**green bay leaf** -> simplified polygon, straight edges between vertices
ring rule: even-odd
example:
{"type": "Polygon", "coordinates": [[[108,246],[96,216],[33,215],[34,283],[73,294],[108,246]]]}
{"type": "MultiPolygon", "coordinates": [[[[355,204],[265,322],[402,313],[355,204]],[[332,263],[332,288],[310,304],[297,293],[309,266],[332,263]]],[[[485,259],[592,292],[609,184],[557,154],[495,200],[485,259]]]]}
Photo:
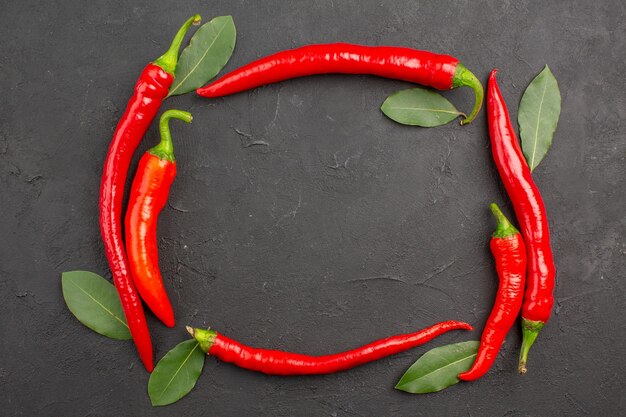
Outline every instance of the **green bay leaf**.
{"type": "Polygon", "coordinates": [[[518,112],[518,120],[522,149],[531,171],[535,169],[542,160],[550,148],[561,110],[561,97],[557,81],[547,65],[529,85],[522,96],[518,112]]]}
{"type": "Polygon", "coordinates": [[[453,104],[436,92],[420,88],[411,88],[413,89],[402,90],[390,95],[381,106],[382,112],[391,119],[399,123],[406,125],[412,125],[426,127],[433,127],[446,124],[460,116],[466,116],[456,109],[453,104]]]}
{"type": "Polygon", "coordinates": [[[123,340],[132,339],[116,289],[109,281],[94,273],[86,271],[70,271],[62,273],[62,290],[65,301],[69,309],[80,322],[94,331],[110,338],[123,340]]]}
{"type": "Polygon", "coordinates": [[[184,94],[197,89],[216,76],[231,57],[236,41],[236,30],[232,16],[220,16],[201,26],[192,37],[189,44],[182,52],[175,71],[175,79],[170,89],[168,96],[184,94]]]}
{"type": "Polygon", "coordinates": [[[200,348],[198,343],[195,339],[182,342],[169,351],[157,364],[150,377],[148,385],[148,392],[153,406],[162,406],[174,403],[189,393],[195,385],[202,371],[204,364],[205,353],[200,348]]]}
{"type": "Polygon", "coordinates": [[[470,369],[475,359],[480,341],[467,341],[434,348],[423,355],[406,371],[397,384],[395,388],[406,392],[418,394],[436,392],[446,388],[459,382],[458,375],[470,369]]]}

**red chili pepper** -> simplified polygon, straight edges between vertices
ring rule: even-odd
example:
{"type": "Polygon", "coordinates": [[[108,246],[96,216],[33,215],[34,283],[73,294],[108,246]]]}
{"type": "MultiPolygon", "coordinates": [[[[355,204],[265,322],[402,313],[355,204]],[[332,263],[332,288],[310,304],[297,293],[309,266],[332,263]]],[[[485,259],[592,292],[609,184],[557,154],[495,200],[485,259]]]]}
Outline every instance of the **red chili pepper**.
{"type": "Polygon", "coordinates": [[[487,96],[488,118],[493,157],[507,192],[512,202],[526,246],[528,263],[527,268],[526,287],[522,309],[522,319],[523,339],[519,363],[519,373],[525,373],[528,353],[538,334],[550,317],[553,304],[553,293],[556,273],[551,249],[547,216],[541,195],[532,178],[530,170],[525,160],[510,120],[508,111],[496,81],[496,69],[490,73],[487,96]]]}
{"type": "Polygon", "coordinates": [[[464,322],[446,321],[432,326],[415,333],[398,335],[379,340],[356,349],[336,354],[320,356],[312,356],[275,350],[271,350],[249,347],[220,334],[213,330],[204,330],[187,326],[187,330],[198,342],[201,348],[205,353],[215,356],[223,361],[233,363],[241,368],[273,375],[305,375],[334,373],[345,370],[395,354],[423,344],[448,331],[459,329],[472,330],[472,326],[464,322]]]}
{"type": "Polygon", "coordinates": [[[161,143],[147,151],[141,159],[131,189],[129,203],[126,215],[125,226],[126,247],[132,276],[140,296],[157,317],[168,327],[173,327],[175,323],[173,310],[163,284],[158,264],[157,225],[158,216],[166,204],[171,185],[176,175],[176,163],[173,151],[173,146],[168,123],[172,117],[190,123],[192,119],[191,113],[178,110],[168,110],[161,116],[159,125],[161,136],[161,143]]]}
{"type": "Polygon", "coordinates": [[[303,76],[333,73],[358,74],[366,74],[412,82],[442,90],[447,90],[462,86],[468,86],[474,90],[475,102],[472,112],[460,123],[465,124],[470,123],[475,118],[481,107],[483,99],[483,87],[479,80],[457,59],[448,55],[443,55],[402,47],[381,46],[377,47],[339,43],[310,45],[284,51],[262,58],[244,66],[197,90],[198,95],[209,97],[219,97],[244,91],[261,86],[303,76]]]}
{"type": "Polygon", "coordinates": [[[490,242],[490,247],[494,258],[499,280],[499,285],[495,302],[482,334],[480,346],[472,368],[458,376],[461,380],[470,381],[475,380],[483,376],[488,371],[495,361],[501,346],[507,334],[514,323],[522,306],[526,269],[526,250],[523,239],[520,233],[508,220],[500,210],[496,204],[491,204],[490,207],[498,223],[495,231],[490,242]]]}
{"type": "Polygon", "coordinates": [[[133,95],[130,99],[124,114],[118,124],[107,153],[100,189],[100,226],[106,254],[113,277],[130,330],[142,361],[149,372],[153,369],[152,347],[149,333],[142,306],[131,277],[122,237],[122,222],[121,218],[124,188],[131,159],[133,154],[158,110],[162,101],[167,95],[174,78],[174,71],[177,63],[179,47],[189,26],[200,22],[200,16],[196,15],[186,21],[176,35],[169,50],[161,57],[146,66],[135,86],[133,95]]]}

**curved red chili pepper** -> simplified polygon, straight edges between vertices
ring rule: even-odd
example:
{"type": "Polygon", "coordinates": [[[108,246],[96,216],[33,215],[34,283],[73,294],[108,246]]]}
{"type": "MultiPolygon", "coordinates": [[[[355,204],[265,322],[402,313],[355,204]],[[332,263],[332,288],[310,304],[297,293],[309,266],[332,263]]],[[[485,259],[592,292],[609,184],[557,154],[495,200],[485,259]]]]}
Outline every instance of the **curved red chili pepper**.
{"type": "Polygon", "coordinates": [[[521,234],[505,217],[496,204],[491,204],[490,207],[497,220],[498,224],[490,242],[490,247],[494,258],[499,281],[499,286],[493,308],[482,333],[481,342],[472,369],[458,375],[461,380],[470,381],[475,380],[486,374],[495,361],[501,346],[507,334],[514,323],[522,306],[526,269],[526,249],[521,234]]]}
{"type": "Polygon", "coordinates": [[[275,350],[271,350],[249,347],[211,330],[195,329],[187,326],[187,330],[198,342],[203,351],[224,361],[233,363],[241,368],[273,375],[306,375],[334,373],[345,370],[395,354],[423,344],[448,331],[459,329],[472,330],[472,326],[463,322],[445,321],[414,333],[393,336],[379,340],[353,350],[335,354],[320,356],[312,356],[275,350]]]}
{"type": "Polygon", "coordinates": [[[489,78],[487,99],[489,128],[493,157],[506,190],[512,202],[527,249],[527,268],[526,287],[522,309],[522,319],[523,339],[519,363],[519,373],[526,373],[526,363],[529,350],[541,329],[549,319],[554,301],[553,294],[556,274],[551,247],[547,216],[541,194],[532,178],[530,170],[525,160],[514,130],[512,126],[507,108],[496,81],[497,70],[493,69],[489,78]]]}
{"type": "Polygon", "coordinates": [[[142,299],[159,319],[168,327],[173,327],[175,323],[173,310],[164,287],[158,263],[157,228],[158,216],[166,204],[170,188],[176,175],[176,164],[168,122],[172,117],[190,123],[192,119],[191,113],[178,110],[167,110],[161,117],[159,122],[161,137],[161,143],[147,151],[141,159],[131,189],[125,224],[126,247],[133,280],[142,299]]]}
{"type": "Polygon", "coordinates": [[[133,95],[128,102],[125,112],[119,122],[108,150],[100,190],[100,227],[106,255],[111,269],[114,283],[117,289],[130,331],[142,361],[149,372],[153,369],[152,347],[149,333],[142,306],[131,277],[122,237],[122,221],[121,216],[125,182],[132,156],[159,108],[162,101],[167,95],[174,78],[173,74],[177,63],[179,47],[189,26],[200,22],[200,16],[196,15],[186,21],[176,35],[169,50],[160,58],[146,66],[135,86],[133,95]]]}
{"type": "Polygon", "coordinates": [[[244,91],[261,86],[294,78],[318,74],[338,73],[353,74],[366,74],[412,82],[442,90],[447,90],[462,86],[472,87],[475,94],[475,103],[472,112],[461,123],[468,124],[475,118],[481,107],[483,99],[483,87],[479,80],[463,65],[455,57],[402,47],[380,46],[376,47],[341,43],[309,45],[284,51],[259,59],[225,75],[212,83],[195,91],[200,95],[207,97],[219,97],[244,91]]]}

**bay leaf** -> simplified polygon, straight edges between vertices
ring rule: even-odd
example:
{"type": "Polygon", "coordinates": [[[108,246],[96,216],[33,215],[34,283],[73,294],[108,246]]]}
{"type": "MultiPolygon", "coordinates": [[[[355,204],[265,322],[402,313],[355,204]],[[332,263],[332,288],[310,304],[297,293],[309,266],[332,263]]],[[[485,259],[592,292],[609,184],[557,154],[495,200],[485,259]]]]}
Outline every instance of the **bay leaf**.
{"type": "Polygon", "coordinates": [[[204,364],[205,353],[201,350],[197,341],[192,339],[180,343],[167,353],[157,364],[150,377],[148,385],[148,392],[153,406],[162,406],[174,403],[189,393],[195,385],[202,371],[204,364]]]}
{"type": "Polygon", "coordinates": [[[381,106],[382,112],[391,119],[399,123],[406,125],[413,125],[425,127],[433,127],[446,124],[460,116],[465,116],[462,112],[458,111],[452,103],[439,94],[433,91],[420,88],[411,88],[413,89],[402,90],[390,95],[381,106]]]}
{"type": "Polygon", "coordinates": [[[94,273],[87,271],[70,271],[62,273],[62,291],[67,306],[77,319],[86,326],[98,333],[113,339],[125,340],[132,339],[116,289],[109,281],[94,273]]]}
{"type": "Polygon", "coordinates": [[[480,341],[467,341],[434,348],[423,355],[410,367],[401,378],[395,387],[396,389],[411,393],[419,394],[436,392],[446,388],[459,382],[458,375],[463,372],[467,371],[472,366],[476,356],[480,341]]]}
{"type": "Polygon", "coordinates": [[[518,114],[518,120],[522,149],[531,171],[535,169],[545,156],[551,145],[561,111],[561,97],[557,81],[547,65],[542,71],[536,76],[526,89],[521,99],[518,114]]]}
{"type": "Polygon", "coordinates": [[[170,89],[168,96],[184,94],[192,91],[200,87],[216,76],[231,57],[236,41],[236,30],[232,16],[220,16],[201,26],[192,37],[189,44],[182,52],[176,68],[174,81],[170,89]]]}

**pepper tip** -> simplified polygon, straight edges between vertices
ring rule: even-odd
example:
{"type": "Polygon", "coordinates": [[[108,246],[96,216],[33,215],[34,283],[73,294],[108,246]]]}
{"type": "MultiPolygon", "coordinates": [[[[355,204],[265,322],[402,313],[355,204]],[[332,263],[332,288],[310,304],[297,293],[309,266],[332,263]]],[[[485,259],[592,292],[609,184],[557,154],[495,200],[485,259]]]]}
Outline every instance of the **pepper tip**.
{"type": "Polygon", "coordinates": [[[478,378],[475,374],[473,366],[471,369],[465,372],[458,374],[456,377],[462,381],[470,382],[478,378]]]}
{"type": "Polygon", "coordinates": [[[453,324],[457,329],[468,330],[474,330],[473,326],[470,324],[465,322],[459,321],[454,321],[453,324]]]}
{"type": "Polygon", "coordinates": [[[151,357],[147,358],[141,358],[142,363],[143,361],[144,366],[148,373],[152,373],[152,372],[154,369],[154,363],[151,357]]]}

